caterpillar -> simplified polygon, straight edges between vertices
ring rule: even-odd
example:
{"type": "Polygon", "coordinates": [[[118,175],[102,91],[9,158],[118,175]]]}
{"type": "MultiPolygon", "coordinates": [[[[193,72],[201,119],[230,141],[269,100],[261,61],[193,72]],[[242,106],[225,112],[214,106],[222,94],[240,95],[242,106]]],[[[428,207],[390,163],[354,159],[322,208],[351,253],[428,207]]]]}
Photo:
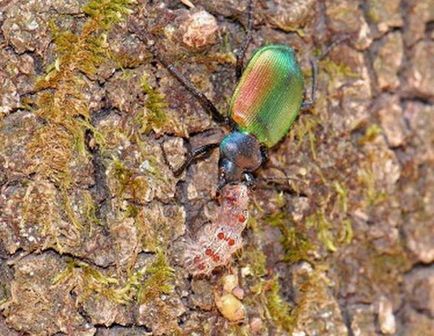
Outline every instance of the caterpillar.
{"type": "Polygon", "coordinates": [[[204,226],[197,232],[196,239],[188,242],[185,250],[184,263],[187,270],[193,275],[206,274],[210,274],[216,267],[226,265],[229,261],[233,253],[237,251],[243,244],[241,235],[246,225],[248,218],[248,212],[247,210],[249,198],[247,185],[242,184],[231,184],[225,186],[221,192],[221,204],[217,211],[216,219],[210,223],[204,226]]]}

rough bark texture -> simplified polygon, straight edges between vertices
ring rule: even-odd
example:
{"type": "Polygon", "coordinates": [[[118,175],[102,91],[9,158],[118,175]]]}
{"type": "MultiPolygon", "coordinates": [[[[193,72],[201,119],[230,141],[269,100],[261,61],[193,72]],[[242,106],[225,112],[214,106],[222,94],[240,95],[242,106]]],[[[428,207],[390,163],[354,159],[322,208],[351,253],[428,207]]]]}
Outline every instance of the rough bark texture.
{"type": "Polygon", "coordinates": [[[180,260],[185,239],[192,239],[200,227],[215,216],[218,151],[190,166],[182,176],[174,177],[172,171],[181,165],[188,150],[219,137],[229,130],[215,123],[189,92],[185,90],[149,52],[152,44],[225,113],[235,83],[235,56],[245,36],[247,2],[230,0],[209,1],[49,0],[0,0],[0,335],[419,335],[432,335],[434,322],[434,1],[430,0],[325,0],[319,1],[255,0],[253,39],[246,54],[267,43],[282,43],[294,46],[309,83],[309,58],[323,54],[336,41],[341,41],[320,61],[316,107],[300,115],[287,137],[269,153],[269,162],[258,173],[258,185],[253,192],[248,225],[244,233],[244,246],[228,267],[216,270],[210,277],[191,278],[180,260]]]}

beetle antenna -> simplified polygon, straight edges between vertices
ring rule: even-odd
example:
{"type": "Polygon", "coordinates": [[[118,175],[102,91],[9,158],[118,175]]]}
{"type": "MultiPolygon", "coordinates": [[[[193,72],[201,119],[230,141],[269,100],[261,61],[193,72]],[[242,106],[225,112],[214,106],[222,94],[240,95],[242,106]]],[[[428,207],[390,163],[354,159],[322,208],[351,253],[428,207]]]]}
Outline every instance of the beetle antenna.
{"type": "Polygon", "coordinates": [[[244,64],[244,60],[247,49],[252,39],[253,17],[253,0],[248,0],[247,9],[247,20],[246,35],[240,48],[239,52],[237,53],[236,74],[237,80],[241,77],[243,70],[244,64]]]}
{"type": "Polygon", "coordinates": [[[255,179],[258,181],[273,182],[271,183],[277,182],[275,183],[282,181],[294,181],[299,182],[305,184],[307,184],[307,182],[302,179],[295,177],[291,177],[288,176],[284,177],[259,177],[255,179]]]}
{"type": "Polygon", "coordinates": [[[219,111],[211,101],[188,79],[178,70],[175,66],[165,59],[158,49],[154,44],[149,42],[153,41],[152,36],[150,33],[144,31],[144,28],[139,28],[138,22],[130,22],[130,32],[135,34],[147,47],[151,53],[153,57],[159,61],[167,70],[171,75],[177,79],[179,83],[197,99],[202,107],[207,111],[216,122],[228,124],[229,122],[228,118],[224,116],[219,111]]]}
{"type": "Polygon", "coordinates": [[[288,194],[300,197],[307,197],[307,194],[301,191],[297,190],[299,188],[295,188],[288,183],[283,184],[278,182],[283,180],[287,181],[292,180],[299,182],[307,183],[306,182],[298,178],[285,177],[287,178],[257,178],[256,181],[259,182],[265,182],[263,183],[257,183],[256,186],[257,189],[281,191],[288,194]]]}
{"type": "Polygon", "coordinates": [[[317,62],[322,60],[326,57],[327,57],[330,52],[331,52],[333,48],[342,43],[348,40],[349,40],[350,36],[347,34],[338,38],[326,47],[324,51],[317,57],[315,58],[317,62]]]}

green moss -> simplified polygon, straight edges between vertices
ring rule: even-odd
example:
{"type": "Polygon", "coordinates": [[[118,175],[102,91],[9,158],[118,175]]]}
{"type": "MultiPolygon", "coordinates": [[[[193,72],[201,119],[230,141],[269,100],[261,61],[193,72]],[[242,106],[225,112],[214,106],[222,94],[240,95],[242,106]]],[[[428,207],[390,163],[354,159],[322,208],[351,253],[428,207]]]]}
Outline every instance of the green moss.
{"type": "Polygon", "coordinates": [[[268,311],[268,317],[273,320],[276,325],[280,327],[287,332],[291,332],[294,326],[295,320],[295,316],[291,313],[293,312],[291,306],[281,297],[280,292],[280,284],[277,276],[267,282],[264,288],[265,292],[266,302],[266,307],[268,311]]]}
{"type": "Polygon", "coordinates": [[[354,72],[350,66],[346,64],[342,63],[337,63],[329,59],[325,59],[320,62],[320,68],[328,75],[329,91],[332,92],[336,88],[338,81],[341,81],[343,79],[356,79],[360,77],[360,74],[354,72]]]}
{"type": "MultiPolygon", "coordinates": [[[[98,68],[109,56],[107,34],[112,25],[117,23],[130,11],[128,6],[134,2],[130,0],[92,0],[83,7],[83,11],[89,16],[79,33],[61,30],[54,22],[50,23],[53,39],[56,49],[57,58],[54,63],[49,66],[46,74],[37,81],[35,89],[38,93],[35,101],[36,109],[35,113],[46,121],[46,125],[38,130],[28,148],[31,156],[38,162],[37,173],[54,180],[57,185],[64,189],[69,189],[72,179],[69,164],[76,150],[79,154],[85,155],[84,133],[89,127],[90,112],[87,99],[82,95],[88,85],[82,75],[94,76],[98,68]]],[[[96,136],[97,141],[102,141],[96,136]]]]}
{"type": "Polygon", "coordinates": [[[378,190],[376,179],[375,175],[371,167],[367,169],[360,169],[358,172],[358,178],[361,185],[363,186],[365,202],[367,206],[373,206],[378,204],[386,200],[387,196],[385,192],[378,190]]]}
{"type": "Polygon", "coordinates": [[[139,207],[133,204],[128,204],[126,207],[125,213],[124,216],[128,218],[128,217],[135,218],[139,215],[140,211],[139,207]]]}
{"type": "MultiPolygon", "coordinates": [[[[267,256],[258,246],[248,245],[244,248],[240,263],[244,272],[249,275],[247,282],[249,285],[251,295],[246,296],[242,302],[247,306],[253,306],[255,310],[263,313],[262,318],[270,320],[279,330],[292,331],[295,319],[291,306],[280,296],[280,284],[277,276],[267,280],[265,278],[269,273],[267,266],[267,256]]],[[[296,261],[305,258],[308,250],[307,244],[309,245],[302,235],[292,235],[287,233],[291,232],[295,232],[295,228],[289,228],[290,220],[285,212],[281,211],[273,214],[264,218],[265,223],[279,229],[282,234],[281,242],[285,250],[285,261],[296,261]]],[[[264,237],[260,226],[254,218],[249,220],[249,226],[258,241],[264,237]]],[[[275,203],[283,207],[285,203],[283,198],[279,196],[275,203]]],[[[243,332],[246,330],[242,329],[240,330],[233,330],[233,332],[243,332]]],[[[257,211],[262,211],[258,206],[257,211]]]]}
{"type": "Polygon", "coordinates": [[[161,183],[164,184],[168,182],[167,178],[164,174],[160,168],[160,164],[156,156],[144,150],[145,146],[141,145],[142,153],[144,159],[146,159],[148,166],[146,169],[146,173],[147,175],[152,177],[157,183],[161,183]]]}
{"type": "Polygon", "coordinates": [[[306,223],[306,227],[310,228],[314,228],[317,232],[318,238],[324,245],[327,249],[333,252],[337,250],[336,244],[336,240],[332,232],[332,224],[328,220],[322,210],[321,210],[306,218],[305,223],[306,223]]]}
{"type": "Polygon", "coordinates": [[[130,274],[124,283],[121,286],[121,281],[114,277],[109,276],[84,262],[71,259],[67,262],[66,268],[51,280],[54,285],[68,282],[74,284],[79,294],[79,301],[82,302],[92,295],[97,293],[102,295],[111,301],[121,304],[126,304],[137,298],[138,302],[143,303],[150,301],[158,297],[162,294],[169,294],[173,291],[174,271],[169,265],[165,255],[160,249],[155,256],[155,260],[148,266],[146,266],[130,274]]]}
{"type": "Polygon", "coordinates": [[[346,213],[348,212],[348,191],[347,189],[342,183],[335,181],[333,185],[338,197],[338,203],[341,212],[346,213]]]}
{"type": "Polygon", "coordinates": [[[62,193],[62,199],[63,207],[67,216],[70,221],[74,226],[76,229],[81,230],[83,227],[83,225],[77,217],[71,205],[71,204],[68,193],[67,192],[63,190],[62,193]]]}
{"type": "MultiPolygon", "coordinates": [[[[80,145],[84,144],[84,139],[85,131],[90,131],[92,134],[92,138],[95,142],[94,144],[98,146],[101,151],[104,151],[106,144],[106,140],[105,135],[93,126],[89,119],[85,119],[77,118],[77,123],[81,125],[81,127],[83,130],[83,138],[81,138],[83,141],[80,141],[80,145]]],[[[76,148],[79,149],[78,145],[76,148]]]]}
{"type": "Polygon", "coordinates": [[[281,291],[278,277],[277,275],[267,280],[263,278],[256,278],[254,284],[250,288],[252,295],[247,296],[243,301],[244,304],[250,306],[256,306],[254,310],[261,312],[262,314],[261,318],[269,320],[278,331],[284,330],[290,333],[293,329],[297,316],[297,311],[287,302],[282,297],[280,291],[281,291]]]}
{"type": "Polygon", "coordinates": [[[315,131],[317,127],[320,123],[318,116],[313,115],[309,114],[302,114],[294,125],[291,129],[289,133],[290,138],[292,143],[296,144],[296,147],[298,150],[305,140],[307,138],[313,159],[316,160],[317,157],[316,152],[316,138],[315,131]]]}
{"type": "Polygon", "coordinates": [[[339,217],[343,217],[341,224],[342,229],[339,232],[338,242],[342,244],[347,244],[351,243],[353,236],[352,222],[348,217],[348,189],[341,183],[335,181],[333,185],[335,190],[337,194],[337,203],[340,212],[339,217]]]}
{"type": "Polygon", "coordinates": [[[140,125],[140,131],[143,133],[147,133],[153,129],[159,129],[165,125],[168,120],[166,110],[168,105],[163,94],[159,92],[150,86],[147,80],[147,76],[143,74],[141,81],[141,85],[142,89],[146,95],[145,109],[144,109],[143,113],[138,121],[140,125]]]}
{"type": "Polygon", "coordinates": [[[145,277],[147,277],[145,281],[140,285],[137,295],[138,302],[142,304],[150,301],[158,297],[162,294],[169,294],[173,291],[174,287],[173,283],[175,278],[174,273],[174,269],[170,267],[166,256],[163,251],[159,250],[156,255],[155,259],[151,265],[146,268],[145,277]]]}
{"type": "Polygon", "coordinates": [[[121,304],[127,304],[130,298],[127,291],[123,289],[128,287],[120,288],[117,286],[119,282],[116,278],[108,276],[86,263],[81,261],[71,259],[67,261],[66,268],[52,279],[52,283],[55,285],[69,282],[73,284],[78,293],[78,301],[81,302],[85,301],[90,295],[97,293],[102,295],[112,301],[121,304]]]}
{"type": "Polygon", "coordinates": [[[56,229],[61,220],[60,216],[56,208],[56,195],[53,188],[47,183],[39,183],[31,180],[26,186],[25,194],[22,199],[22,207],[20,227],[36,227],[40,235],[45,238],[44,247],[55,247],[61,254],[64,250],[64,249],[59,239],[61,235],[66,233],[56,229]]]}
{"type": "Polygon", "coordinates": [[[0,306],[7,302],[9,300],[8,296],[5,295],[7,294],[6,291],[5,287],[2,283],[0,290],[1,294],[0,292],[0,306]]]}
{"type": "Polygon", "coordinates": [[[312,245],[304,235],[303,233],[299,231],[295,228],[290,226],[291,221],[286,212],[277,212],[265,218],[265,221],[272,226],[278,228],[280,231],[282,236],[281,239],[281,243],[284,249],[285,253],[284,261],[288,262],[293,263],[297,262],[301,260],[309,260],[308,252],[312,249],[312,245]]]}
{"type": "Polygon", "coordinates": [[[27,151],[32,159],[36,164],[35,170],[40,176],[53,182],[63,189],[68,189],[72,182],[72,178],[69,164],[72,160],[73,156],[73,149],[74,137],[63,126],[55,124],[47,124],[36,130],[30,142],[27,147],[27,151]]]}
{"type": "Polygon", "coordinates": [[[116,195],[119,197],[123,196],[122,195],[127,189],[130,186],[133,174],[131,170],[130,170],[124,166],[123,162],[118,159],[114,159],[112,162],[112,166],[113,174],[114,178],[118,181],[119,185],[117,190],[116,191],[116,195]]]}
{"type": "MultiPolygon", "coordinates": [[[[146,64],[150,62],[150,58],[140,59],[136,56],[124,51],[121,51],[116,53],[112,52],[111,53],[111,60],[115,63],[115,67],[118,69],[124,70],[121,72],[125,73],[125,72],[129,73],[128,69],[133,69],[138,67],[142,64],[146,64]]],[[[122,75],[121,78],[125,78],[122,75]]]]}
{"type": "Polygon", "coordinates": [[[95,203],[91,195],[88,191],[85,191],[83,195],[83,203],[84,201],[83,210],[83,214],[87,224],[89,225],[89,235],[91,235],[94,225],[101,225],[101,221],[97,218],[96,213],[97,211],[95,203]]]}
{"type": "Polygon", "coordinates": [[[132,4],[136,3],[136,0],[91,0],[81,9],[94,20],[100,29],[106,30],[110,29],[113,25],[118,23],[122,21],[124,17],[128,15],[132,12],[130,8],[132,4]]]}
{"type": "Polygon", "coordinates": [[[365,134],[360,138],[358,142],[359,142],[360,145],[365,145],[363,144],[369,143],[375,140],[382,132],[382,130],[380,126],[376,124],[371,124],[366,130],[365,134]]]}
{"type": "Polygon", "coordinates": [[[121,160],[115,158],[112,162],[111,170],[111,174],[117,182],[114,192],[118,198],[130,198],[134,200],[140,199],[141,196],[147,192],[148,186],[147,178],[140,174],[136,173],[131,169],[127,168],[121,160]]]}
{"type": "Polygon", "coordinates": [[[323,70],[332,77],[335,76],[340,76],[352,78],[358,78],[359,74],[355,73],[351,68],[349,65],[342,63],[337,63],[329,59],[326,59],[321,61],[320,65],[323,70]]]}
{"type": "Polygon", "coordinates": [[[284,240],[283,245],[285,249],[285,254],[284,261],[291,263],[295,263],[302,260],[310,260],[308,253],[312,250],[313,246],[303,234],[299,232],[294,228],[289,228],[286,233],[284,240]]]}
{"type": "Polygon", "coordinates": [[[255,246],[248,245],[243,251],[242,255],[240,259],[240,264],[245,265],[249,267],[252,275],[256,278],[261,278],[267,274],[266,263],[266,257],[263,251],[259,248],[255,246]]]}
{"type": "Polygon", "coordinates": [[[367,15],[369,19],[370,19],[372,23],[379,23],[381,19],[379,13],[380,9],[380,4],[378,0],[369,0],[368,3],[368,8],[367,15]]]}
{"type": "Polygon", "coordinates": [[[341,230],[338,238],[338,242],[342,244],[350,244],[352,240],[354,235],[352,225],[352,223],[350,219],[344,219],[342,222],[342,230],[341,230]]]}

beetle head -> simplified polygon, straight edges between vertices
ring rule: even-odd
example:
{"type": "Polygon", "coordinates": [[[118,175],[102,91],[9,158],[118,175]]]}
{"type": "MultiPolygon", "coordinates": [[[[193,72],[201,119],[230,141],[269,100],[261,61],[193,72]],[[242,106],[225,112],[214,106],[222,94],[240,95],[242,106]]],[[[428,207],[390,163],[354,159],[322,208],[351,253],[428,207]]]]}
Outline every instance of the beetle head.
{"type": "Polygon", "coordinates": [[[254,172],[262,164],[263,160],[260,144],[254,136],[237,131],[233,131],[224,138],[220,145],[219,178],[218,190],[228,183],[234,183],[241,182],[244,174],[254,172]]]}
{"type": "Polygon", "coordinates": [[[241,168],[237,166],[234,162],[229,159],[225,157],[221,157],[219,161],[219,172],[218,191],[222,188],[227,184],[237,182],[241,180],[241,176],[243,172],[241,168]]]}

